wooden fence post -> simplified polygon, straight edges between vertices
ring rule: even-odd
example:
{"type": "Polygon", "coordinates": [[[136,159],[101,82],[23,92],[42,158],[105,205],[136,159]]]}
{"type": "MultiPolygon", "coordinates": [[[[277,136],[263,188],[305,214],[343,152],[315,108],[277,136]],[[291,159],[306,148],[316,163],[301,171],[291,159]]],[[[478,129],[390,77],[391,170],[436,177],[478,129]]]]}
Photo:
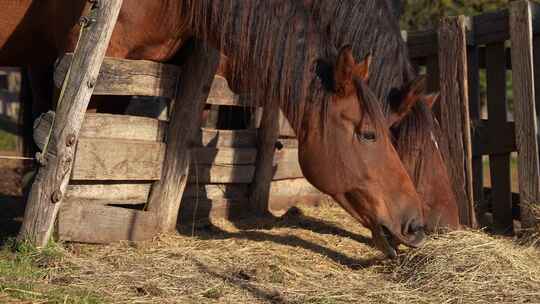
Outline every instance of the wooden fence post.
{"type": "Polygon", "coordinates": [[[439,31],[439,61],[441,88],[441,128],[448,140],[449,156],[447,160],[447,166],[453,178],[453,187],[457,198],[460,216],[460,223],[472,227],[476,226],[472,182],[472,154],[468,102],[468,82],[466,30],[466,16],[444,18],[441,23],[439,31]]]}
{"type": "Polygon", "coordinates": [[[269,206],[270,186],[273,178],[274,170],[274,157],[275,145],[279,136],[279,115],[280,111],[279,107],[271,106],[268,101],[263,110],[260,126],[257,136],[257,159],[255,165],[255,171],[253,180],[250,187],[249,200],[250,204],[255,211],[257,215],[262,216],[269,212],[269,206]]]}
{"type": "Polygon", "coordinates": [[[122,0],[99,1],[99,7],[94,4],[75,53],[71,69],[71,74],[66,84],[64,94],[59,98],[56,119],[53,125],[48,147],[44,157],[46,165],[40,168],[30,192],[23,223],[19,236],[19,240],[26,240],[37,246],[44,246],[50,237],[58,211],[66,190],[72,168],[75,150],[78,136],[90,98],[92,94],[100,68],[122,4],[122,0]]]}
{"type": "Polygon", "coordinates": [[[520,201],[522,222],[524,227],[531,227],[536,223],[530,208],[533,205],[540,206],[540,185],[539,176],[540,172],[539,161],[539,150],[537,138],[538,134],[538,124],[536,114],[535,98],[533,52],[532,14],[529,1],[518,1],[510,3],[510,32],[512,48],[511,57],[512,61],[514,102],[515,110],[516,142],[518,150],[520,201]]]}
{"type": "Polygon", "coordinates": [[[176,226],[181,199],[187,182],[190,162],[190,151],[201,122],[201,115],[213,81],[218,65],[220,56],[219,52],[198,40],[193,40],[193,46],[182,68],[186,77],[181,79],[178,83],[176,96],[170,117],[170,121],[166,138],[167,145],[161,179],[152,186],[149,201],[148,210],[157,213],[157,232],[168,232],[174,230],[176,226]]]}

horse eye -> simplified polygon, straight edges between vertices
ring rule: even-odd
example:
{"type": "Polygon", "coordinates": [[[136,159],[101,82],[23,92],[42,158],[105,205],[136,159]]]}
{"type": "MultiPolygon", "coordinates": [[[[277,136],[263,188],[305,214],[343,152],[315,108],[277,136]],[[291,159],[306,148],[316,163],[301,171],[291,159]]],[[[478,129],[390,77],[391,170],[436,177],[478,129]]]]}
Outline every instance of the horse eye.
{"type": "Polygon", "coordinates": [[[357,132],[357,136],[360,141],[365,141],[372,142],[376,141],[376,136],[375,132],[371,131],[359,131],[361,132],[357,132]]]}

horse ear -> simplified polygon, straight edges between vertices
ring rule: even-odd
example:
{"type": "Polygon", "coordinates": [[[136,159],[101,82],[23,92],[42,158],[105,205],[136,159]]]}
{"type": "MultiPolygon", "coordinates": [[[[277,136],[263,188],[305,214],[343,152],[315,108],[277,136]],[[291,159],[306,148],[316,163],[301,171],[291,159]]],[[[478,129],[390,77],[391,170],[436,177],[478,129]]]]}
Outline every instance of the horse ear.
{"type": "Polygon", "coordinates": [[[343,97],[351,95],[354,91],[353,76],[353,71],[356,66],[356,63],[352,53],[352,46],[344,46],[340,51],[337,60],[336,64],[334,68],[334,76],[335,90],[338,95],[343,97]]]}
{"type": "Polygon", "coordinates": [[[365,58],[365,59],[355,66],[354,72],[354,76],[359,78],[363,80],[364,81],[368,81],[369,77],[370,68],[372,60],[372,55],[370,52],[365,58]]]}
{"type": "Polygon", "coordinates": [[[435,103],[439,102],[440,98],[440,94],[438,91],[437,93],[433,93],[425,96],[422,100],[427,108],[431,109],[435,103]]]}
{"type": "MultiPolygon", "coordinates": [[[[401,121],[405,116],[409,114],[412,108],[420,101],[427,97],[424,93],[426,85],[426,80],[425,76],[420,76],[403,90],[401,96],[398,108],[392,112],[389,118],[389,125],[392,126],[401,121]]],[[[437,96],[433,96],[425,103],[437,101],[432,98],[437,96]]]]}

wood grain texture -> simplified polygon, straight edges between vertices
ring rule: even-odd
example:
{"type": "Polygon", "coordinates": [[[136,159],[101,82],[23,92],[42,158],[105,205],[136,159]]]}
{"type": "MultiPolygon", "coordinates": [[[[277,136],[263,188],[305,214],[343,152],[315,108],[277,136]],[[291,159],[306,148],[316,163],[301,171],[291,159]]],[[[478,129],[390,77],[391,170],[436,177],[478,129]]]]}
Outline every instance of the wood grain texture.
{"type": "Polygon", "coordinates": [[[286,137],[295,138],[296,134],[294,130],[289,122],[287,118],[283,113],[284,112],[280,111],[279,118],[279,136],[282,137],[286,137]]]}
{"type": "Polygon", "coordinates": [[[93,92],[104,56],[123,1],[119,0],[101,1],[99,7],[93,7],[89,17],[96,20],[85,28],[81,36],[72,61],[71,71],[65,85],[65,91],[59,99],[56,116],[49,144],[56,153],[45,152],[46,166],[40,168],[30,191],[25,212],[23,224],[19,234],[19,240],[26,240],[39,247],[45,245],[51,236],[57,214],[67,187],[74,157],[76,142],[90,98],[93,92]]]}
{"type": "Polygon", "coordinates": [[[256,132],[253,130],[219,130],[202,128],[197,134],[194,141],[196,146],[209,147],[220,147],[243,148],[256,148],[256,132]]]}
{"type": "Polygon", "coordinates": [[[93,138],[81,138],[78,142],[71,175],[71,180],[159,180],[161,177],[162,166],[166,145],[163,143],[143,141],[99,139],[93,138]]]}
{"type": "Polygon", "coordinates": [[[226,79],[223,77],[215,74],[212,84],[208,97],[206,101],[207,104],[217,105],[244,106],[241,102],[241,98],[231,90],[226,79]]]}
{"type": "Polygon", "coordinates": [[[467,50],[468,54],[468,78],[469,84],[468,88],[470,117],[472,121],[472,149],[473,155],[472,159],[473,177],[473,197],[477,206],[484,200],[483,191],[484,184],[483,171],[483,163],[482,154],[479,154],[479,149],[477,144],[480,139],[476,136],[484,133],[476,132],[478,129],[478,123],[481,118],[480,82],[479,55],[479,46],[469,46],[467,50]]]}
{"type": "Polygon", "coordinates": [[[298,158],[298,149],[294,148],[283,148],[282,150],[276,151],[274,158],[274,166],[272,180],[276,181],[277,180],[292,179],[299,178],[303,178],[303,174],[301,170],[298,158]]]}
{"type": "MultiPolygon", "coordinates": [[[[113,58],[105,58],[102,65],[96,84],[94,91],[94,95],[127,95],[152,96],[170,98],[174,97],[177,82],[179,78],[180,71],[177,66],[142,60],[133,60],[113,58]]],[[[54,77],[54,81],[57,88],[61,87],[73,58],[73,53],[66,54],[57,62],[54,77]]]]}
{"type": "Polygon", "coordinates": [[[441,23],[439,31],[439,64],[441,79],[441,128],[445,137],[447,138],[450,156],[446,162],[447,166],[453,179],[453,186],[458,203],[461,223],[475,228],[476,224],[472,184],[472,154],[468,102],[468,93],[466,39],[466,18],[461,16],[444,18],[441,23]]]}
{"type": "Polygon", "coordinates": [[[494,154],[505,154],[517,151],[515,132],[515,123],[513,122],[500,123],[496,131],[489,128],[488,121],[483,119],[475,121],[472,131],[473,141],[473,157],[479,158],[483,155],[494,154]]]}
{"type": "Polygon", "coordinates": [[[161,179],[153,185],[149,199],[148,210],[156,213],[158,220],[158,231],[162,233],[173,231],[176,226],[181,199],[187,182],[190,163],[190,150],[194,143],[195,136],[200,127],[202,113],[214,75],[217,69],[220,56],[219,52],[199,41],[194,39],[182,69],[190,72],[190,77],[185,77],[178,84],[176,89],[178,93],[173,102],[173,106],[167,133],[167,145],[161,179]]]}
{"type": "MultiPolygon", "coordinates": [[[[506,55],[505,42],[495,43],[486,45],[486,61],[487,89],[488,127],[491,133],[502,135],[507,121],[508,108],[506,98],[506,55]]],[[[506,234],[513,234],[512,204],[511,187],[510,153],[490,153],[490,170],[492,189],[493,226],[497,233],[506,234]]]]}
{"type": "Polygon", "coordinates": [[[207,148],[192,148],[192,164],[205,165],[209,165],[213,164],[220,165],[245,165],[254,164],[257,156],[257,149],[253,148],[207,148]]]}
{"type": "Polygon", "coordinates": [[[72,241],[88,243],[97,243],[104,244],[123,240],[138,241],[146,240],[150,239],[156,235],[156,217],[153,213],[116,207],[104,206],[96,204],[84,204],[80,202],[68,200],[61,209],[58,219],[58,234],[60,239],[66,241],[72,241]]]}
{"type": "Polygon", "coordinates": [[[192,166],[189,173],[189,184],[203,184],[210,183],[215,184],[238,183],[252,183],[255,169],[255,165],[198,165],[196,166],[192,166]]]}
{"type": "Polygon", "coordinates": [[[267,102],[263,108],[260,127],[258,131],[257,146],[257,159],[255,165],[255,170],[252,182],[250,186],[249,202],[251,207],[255,210],[256,214],[261,216],[266,215],[269,211],[268,203],[270,192],[270,184],[274,175],[274,169],[273,160],[280,129],[279,120],[280,109],[277,105],[267,102]]]}
{"type": "Polygon", "coordinates": [[[518,164],[521,214],[524,227],[532,227],[534,223],[534,217],[530,211],[529,205],[538,205],[540,201],[540,183],[539,179],[540,169],[539,164],[538,131],[538,124],[536,115],[533,58],[533,43],[531,13],[531,9],[528,1],[517,1],[511,3],[510,26],[510,32],[512,48],[513,82],[514,105],[518,152],[518,164]]]}
{"type": "Polygon", "coordinates": [[[242,199],[247,200],[248,190],[248,184],[187,184],[183,197],[186,198],[194,198],[211,199],[209,200],[226,198],[227,199],[242,199]]]}
{"type": "MultiPolygon", "coordinates": [[[[142,117],[122,115],[86,113],[79,135],[82,138],[122,139],[160,142],[164,141],[167,123],[156,119],[142,117]]],[[[55,112],[50,111],[41,115],[34,124],[34,141],[41,151],[46,142],[49,131],[54,119],[55,112]]]]}
{"type": "Polygon", "coordinates": [[[223,199],[218,199],[212,200],[204,199],[184,198],[182,201],[180,213],[180,223],[183,225],[202,222],[205,223],[212,220],[225,219],[231,220],[244,218],[250,215],[250,209],[247,208],[248,204],[247,200],[223,199]]]}
{"type": "Polygon", "coordinates": [[[151,183],[143,183],[139,182],[131,183],[124,182],[112,183],[105,183],[99,184],[95,182],[81,183],[76,183],[68,185],[66,195],[67,199],[88,200],[94,200],[107,201],[108,203],[123,204],[138,204],[147,202],[151,186],[151,183]]]}

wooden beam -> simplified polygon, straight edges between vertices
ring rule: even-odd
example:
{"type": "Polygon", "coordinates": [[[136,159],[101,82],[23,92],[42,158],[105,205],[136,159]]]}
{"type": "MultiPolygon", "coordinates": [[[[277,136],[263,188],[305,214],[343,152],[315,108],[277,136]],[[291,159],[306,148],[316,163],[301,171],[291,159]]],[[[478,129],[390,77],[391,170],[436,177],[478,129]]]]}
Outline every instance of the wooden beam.
{"type": "Polygon", "coordinates": [[[188,184],[184,193],[184,198],[188,198],[215,199],[220,199],[224,198],[229,199],[242,199],[247,200],[248,190],[248,185],[246,184],[188,184]]]}
{"type": "Polygon", "coordinates": [[[444,18],[441,23],[439,31],[439,64],[441,79],[441,127],[449,144],[449,157],[447,161],[447,167],[454,178],[453,186],[457,199],[461,223],[475,228],[476,222],[474,211],[474,204],[472,184],[472,154],[468,102],[468,98],[466,26],[466,18],[461,16],[444,18]]]}
{"type": "Polygon", "coordinates": [[[270,186],[274,173],[274,153],[279,135],[279,117],[280,111],[279,107],[271,102],[266,102],[263,108],[263,112],[260,127],[258,131],[257,150],[258,151],[253,180],[250,186],[249,202],[251,207],[255,210],[256,214],[260,216],[267,215],[269,211],[269,205],[268,207],[270,186]]]}
{"type": "MultiPolygon", "coordinates": [[[[173,98],[175,93],[176,83],[179,78],[180,71],[177,66],[142,60],[134,60],[111,58],[106,57],[103,62],[94,90],[94,95],[126,95],[149,96],[173,98]]],[[[57,63],[54,75],[54,81],[57,88],[61,87],[73,58],[73,53],[66,53],[57,63]]]]}
{"type": "Polygon", "coordinates": [[[243,106],[242,102],[240,97],[231,90],[226,79],[223,76],[215,75],[213,80],[211,89],[208,97],[206,101],[207,104],[218,105],[243,106]]]}
{"type": "Polygon", "coordinates": [[[198,165],[196,166],[192,166],[189,173],[189,183],[194,184],[203,184],[208,183],[217,184],[240,183],[251,183],[253,180],[255,166],[251,165],[198,165]]]}
{"type": "MultiPolygon", "coordinates": [[[[475,45],[473,46],[469,46],[467,50],[468,54],[468,76],[469,86],[468,86],[470,117],[474,124],[481,119],[480,81],[479,54],[479,47],[475,45]]],[[[483,134],[481,133],[476,133],[477,125],[473,126],[471,131],[473,139],[472,140],[472,149],[473,155],[472,159],[473,177],[473,195],[476,205],[479,206],[479,203],[483,201],[484,169],[482,155],[478,155],[476,152],[475,147],[478,142],[477,134],[483,134]]]]}
{"type": "Polygon", "coordinates": [[[533,227],[535,223],[535,218],[529,207],[540,204],[540,183],[539,179],[540,169],[538,138],[538,124],[536,115],[534,77],[532,21],[531,8],[528,1],[515,1],[510,4],[511,9],[510,22],[512,50],[513,80],[513,86],[518,153],[518,165],[522,219],[523,227],[533,227]]]}
{"type": "Polygon", "coordinates": [[[256,159],[257,154],[257,150],[254,148],[206,148],[192,148],[192,164],[207,165],[245,165],[254,164],[256,159]]]}
{"type": "Polygon", "coordinates": [[[190,72],[190,76],[183,79],[178,84],[176,89],[178,93],[174,101],[167,136],[167,147],[160,181],[155,183],[151,191],[148,210],[156,213],[158,221],[158,232],[169,232],[175,230],[181,200],[188,177],[190,158],[190,149],[194,144],[195,137],[200,127],[201,116],[220,57],[219,52],[197,40],[193,40],[189,54],[182,69],[190,72]]]}
{"type": "Polygon", "coordinates": [[[248,204],[246,200],[224,199],[219,199],[211,200],[205,199],[183,198],[180,213],[180,222],[183,224],[187,224],[195,222],[206,222],[219,219],[226,219],[230,220],[235,219],[244,218],[250,215],[249,208],[245,208],[248,204]]]}
{"type": "Polygon", "coordinates": [[[195,141],[195,145],[205,147],[220,147],[243,148],[256,148],[256,134],[254,130],[222,130],[208,129],[202,128],[197,134],[195,141]]]}
{"type": "MultiPolygon", "coordinates": [[[[165,135],[167,123],[156,119],[142,117],[123,115],[104,114],[86,113],[79,135],[82,138],[123,139],[146,141],[163,142],[165,135]]],[[[50,111],[41,115],[34,124],[34,131],[33,136],[36,144],[41,151],[47,141],[47,137],[55,116],[55,112],[50,111]]]]}
{"type": "Polygon", "coordinates": [[[136,241],[147,240],[153,238],[156,234],[155,226],[157,219],[155,214],[148,212],[115,207],[106,206],[95,204],[83,204],[76,202],[66,202],[62,207],[58,219],[58,234],[61,240],[89,243],[100,243],[104,244],[123,240],[136,241]]]}
{"type": "Polygon", "coordinates": [[[493,129],[490,129],[487,120],[480,120],[473,123],[475,124],[471,131],[473,139],[473,157],[479,158],[483,155],[498,154],[505,154],[515,152],[517,151],[515,132],[515,122],[500,123],[496,133],[493,129]]]}
{"type": "Polygon", "coordinates": [[[99,1],[99,6],[93,5],[89,18],[95,22],[85,25],[78,44],[76,48],[69,75],[64,85],[65,89],[58,102],[57,115],[52,128],[52,134],[49,142],[50,150],[43,153],[46,165],[40,168],[30,191],[27,204],[23,223],[19,235],[19,240],[26,240],[37,246],[44,246],[50,238],[59,208],[65,193],[71,172],[77,139],[89,101],[94,89],[102,62],[123,1],[119,0],[99,1]],[[53,149],[55,154],[51,153],[53,149]]]}
{"type": "MultiPolygon", "coordinates": [[[[506,97],[506,55],[505,42],[495,43],[486,45],[486,63],[487,87],[488,129],[499,137],[502,136],[507,119],[508,109],[506,97]]],[[[505,234],[513,234],[511,189],[510,153],[506,153],[496,154],[494,153],[489,155],[490,161],[490,170],[493,193],[492,207],[493,211],[494,228],[496,233],[505,234]]]]}
{"type": "Polygon", "coordinates": [[[100,184],[93,182],[81,183],[73,183],[68,186],[66,195],[69,200],[97,200],[106,201],[110,203],[123,204],[138,204],[147,202],[151,186],[151,183],[132,182],[132,183],[125,182],[111,183],[109,182],[100,184]]]}

